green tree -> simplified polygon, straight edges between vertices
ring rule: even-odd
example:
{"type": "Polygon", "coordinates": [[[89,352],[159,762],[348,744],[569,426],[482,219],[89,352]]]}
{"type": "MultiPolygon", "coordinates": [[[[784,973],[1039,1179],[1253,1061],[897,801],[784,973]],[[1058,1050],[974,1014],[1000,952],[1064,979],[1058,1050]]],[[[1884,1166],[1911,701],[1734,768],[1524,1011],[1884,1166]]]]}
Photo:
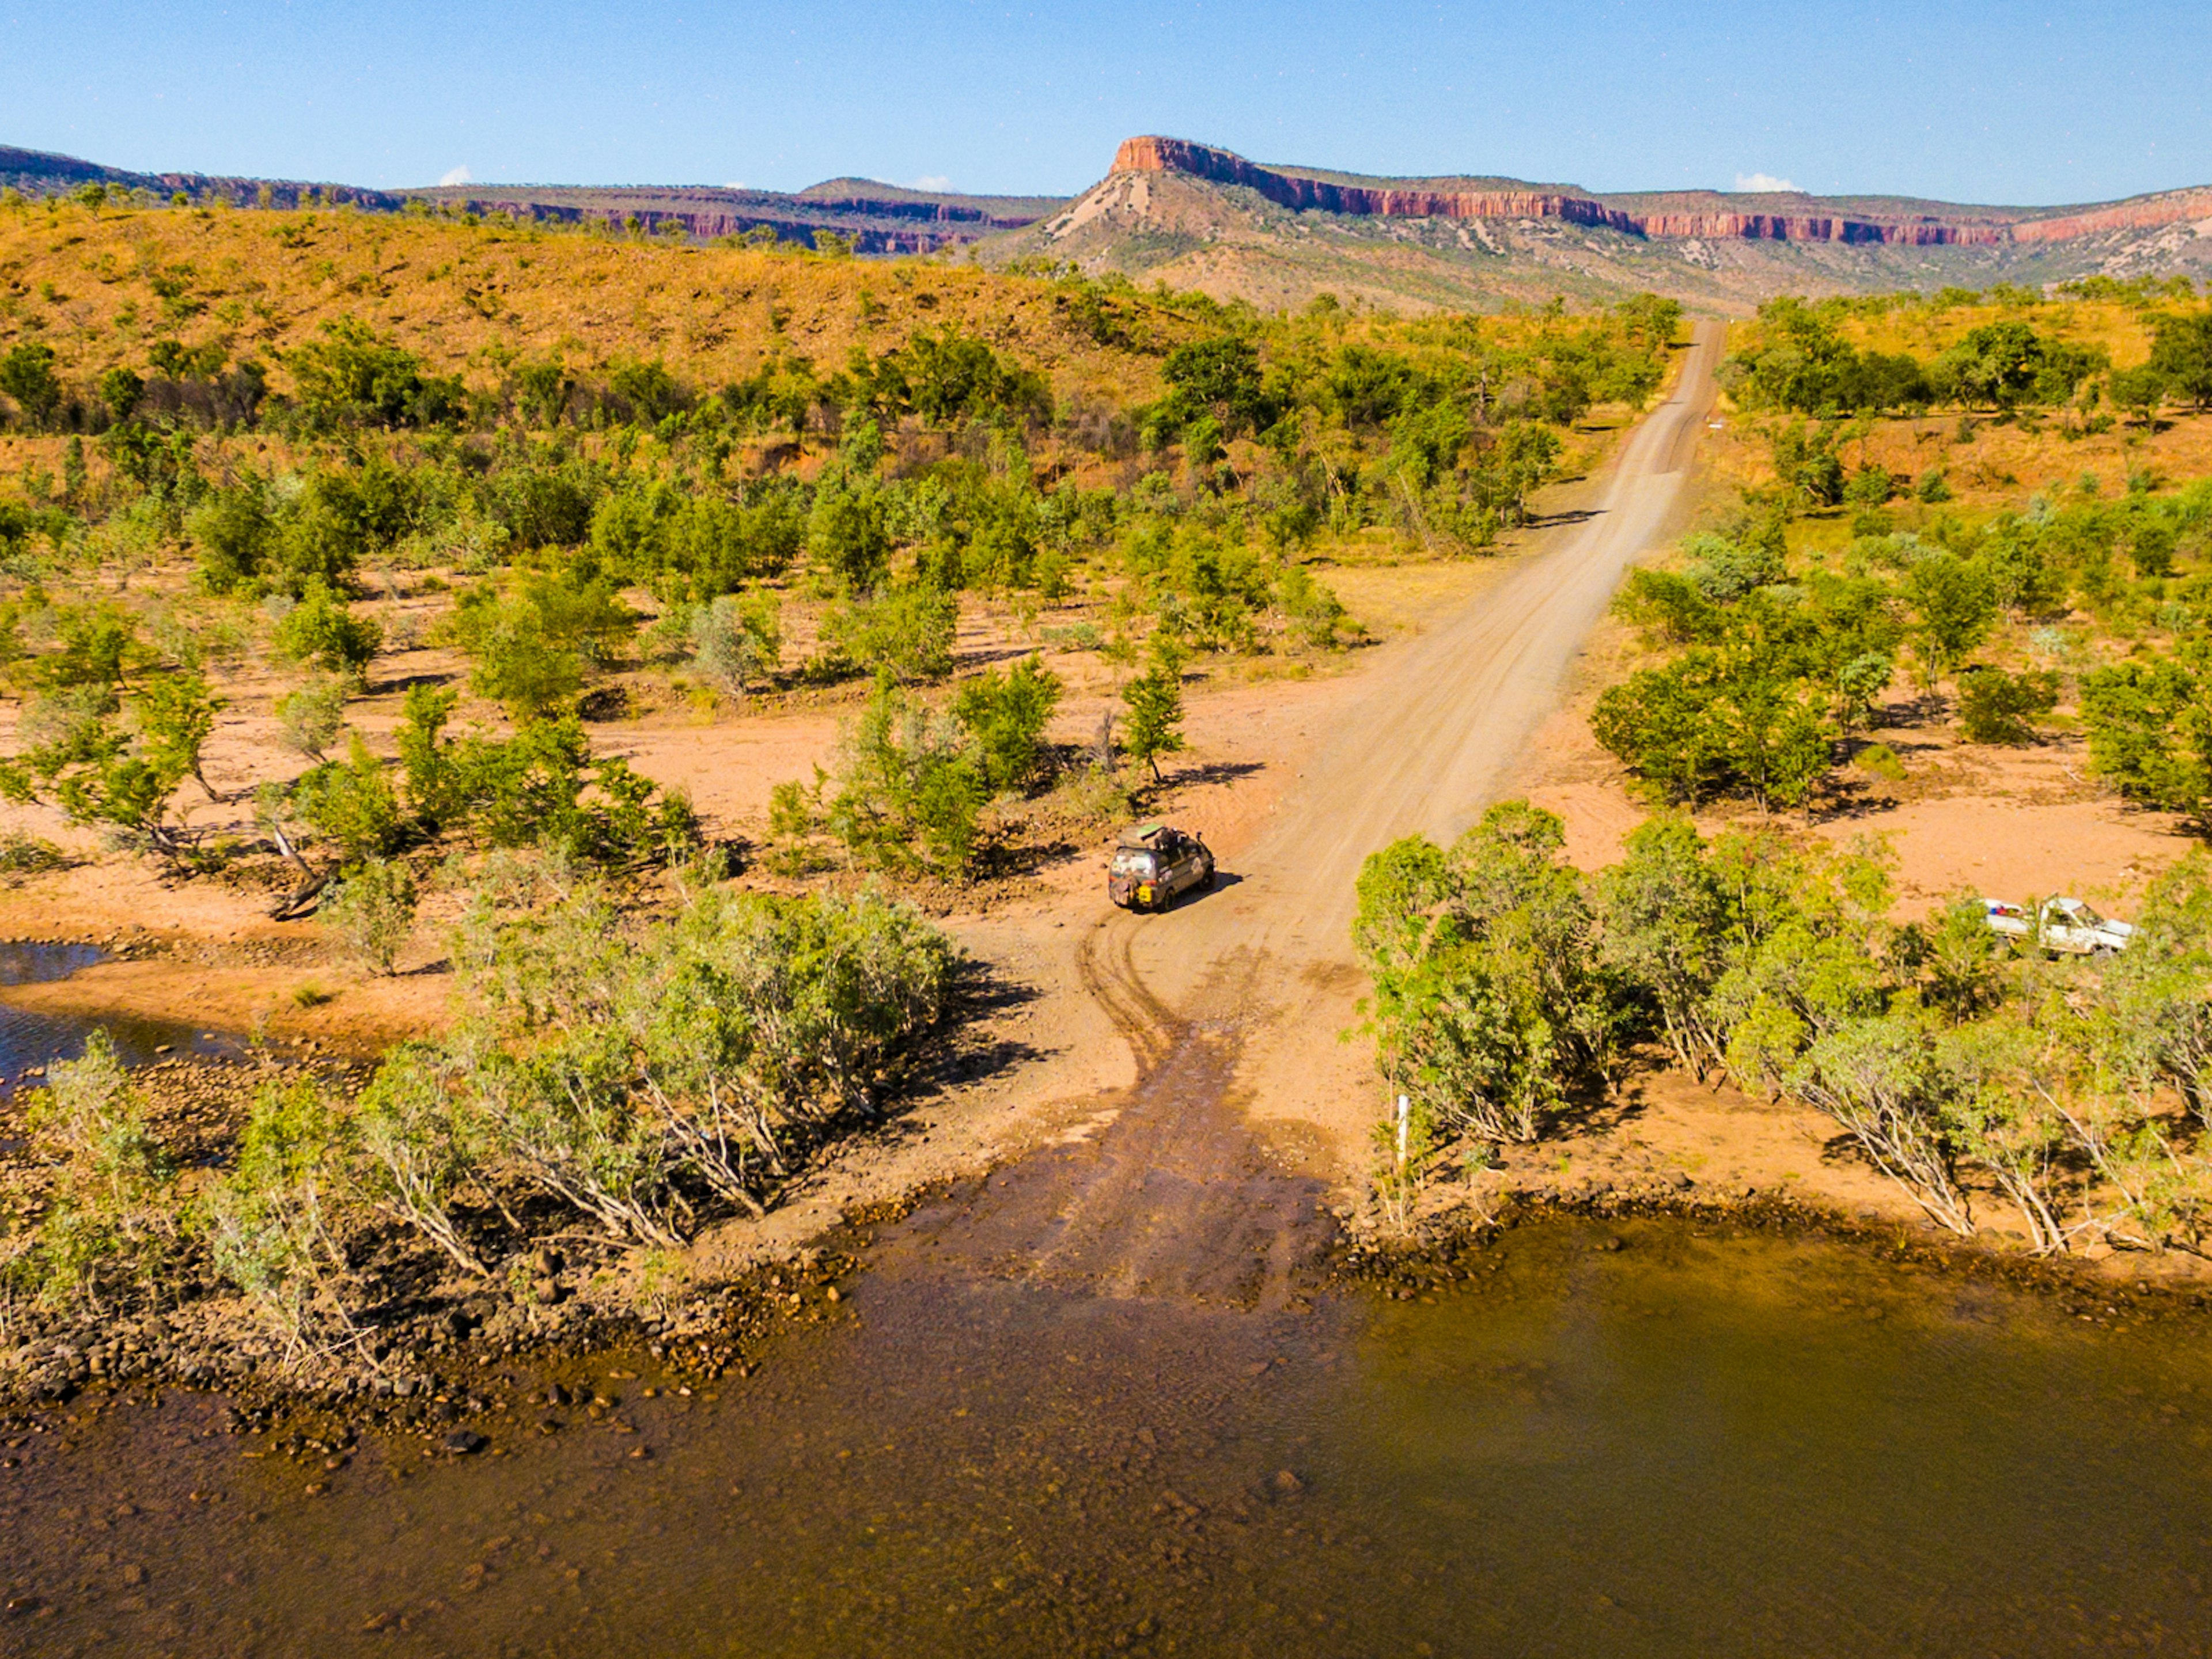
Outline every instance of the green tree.
{"type": "Polygon", "coordinates": [[[874,696],[841,741],[824,822],[857,860],[872,866],[901,870],[927,869],[950,875],[964,874],[973,857],[979,811],[988,793],[973,742],[957,720],[934,713],[902,691],[887,673],[878,673],[874,696]]]}
{"type": "Polygon", "coordinates": [[[1917,617],[1911,635],[1922,667],[1923,683],[1929,687],[1957,670],[1987,637],[1997,617],[1997,598],[1994,582],[1984,563],[1938,550],[1918,558],[1907,574],[1904,588],[1917,617]]]}
{"type": "MultiPolygon", "coordinates": [[[[88,710],[51,738],[0,764],[0,792],[18,801],[32,801],[45,788],[75,823],[105,826],[131,842],[167,859],[179,859],[189,850],[190,838],[169,814],[176,788],[185,776],[199,777],[201,745],[212,727],[215,712],[222,706],[197,675],[181,674],[147,684],[125,710],[133,731],[121,730],[99,712],[88,710]]],[[[202,787],[212,798],[215,792],[200,778],[202,787]]]]}
{"type": "Polygon", "coordinates": [[[1172,640],[1157,632],[1152,637],[1151,664],[1145,672],[1126,682],[1120,695],[1128,711],[1122,742],[1133,760],[1150,767],[1155,782],[1161,781],[1159,757],[1182,751],[1186,746],[1182,727],[1184,713],[1182,688],[1182,657],[1172,640]]]}
{"type": "Polygon", "coordinates": [[[144,382],[139,375],[126,368],[117,367],[103,372],[98,383],[99,394],[112,421],[118,422],[127,421],[136,410],[144,392],[144,382]]]}
{"type": "Polygon", "coordinates": [[[872,481],[854,483],[833,476],[818,487],[808,520],[807,538],[808,550],[818,566],[849,594],[864,593],[881,582],[888,571],[891,544],[886,506],[881,489],[872,481]]]}
{"type": "Polygon", "coordinates": [[[2163,406],[2168,390],[2167,376],[2162,370],[2147,364],[2133,369],[2115,372],[2109,379],[2108,389],[2113,405],[2135,416],[2145,427],[2155,426],[2158,410],[2163,406]]]}
{"type": "Polygon", "coordinates": [[[1212,416],[1229,435],[1271,423],[1257,349],[1249,341],[1231,335],[1178,346],[1168,354],[1162,369],[1181,416],[1178,426],[1202,414],[1212,416]]]}
{"type": "Polygon", "coordinates": [[[53,370],[54,349],[40,342],[27,341],[17,343],[0,358],[0,391],[14,400],[27,425],[40,428],[52,422],[62,403],[63,391],[53,370]]]}
{"type": "Polygon", "coordinates": [[[310,423],[325,428],[349,423],[388,427],[434,425],[453,419],[464,407],[464,392],[458,380],[424,375],[417,358],[349,315],[324,323],[320,337],[283,355],[295,380],[297,404],[310,423]]]}
{"type": "Polygon", "coordinates": [[[385,855],[398,844],[402,833],[402,814],[384,767],[356,732],[350,735],[349,755],[344,762],[328,762],[310,769],[290,787],[291,803],[300,817],[337,848],[341,863],[351,866],[385,855]]]}
{"type": "Polygon", "coordinates": [[[137,732],[138,751],[161,776],[192,777],[211,800],[219,797],[204,776],[202,757],[205,740],[212,734],[218,712],[227,705],[226,700],[212,693],[204,679],[198,672],[185,671],[148,679],[133,699],[129,713],[137,732]]]}
{"type": "Polygon", "coordinates": [[[1516,801],[1499,804],[1448,851],[1413,837],[1371,857],[1361,871],[1354,937],[1374,973],[1378,1065],[1389,1085],[1426,1109],[1435,1121],[1491,1139],[1532,1140],[1574,1085],[1609,1077],[1617,1018],[1612,994],[1597,969],[1594,921],[1580,876],[1563,861],[1564,827],[1555,816],[1516,801]]]}
{"type": "Polygon", "coordinates": [[[1004,672],[988,668],[963,685],[953,704],[954,714],[975,740],[985,785],[994,793],[1022,789],[1031,782],[1040,764],[1040,740],[1064,690],[1060,678],[1044,666],[1040,657],[1032,654],[1004,672]]]}
{"type": "Polygon", "coordinates": [[[2162,377],[2166,386],[2200,411],[2212,405],[2212,310],[2158,317],[2153,323],[2153,347],[2147,368],[2162,377]]]}
{"type": "Polygon", "coordinates": [[[2092,768],[2125,798],[2146,805],[2191,814],[2202,813],[2212,781],[2212,711],[2204,708],[2197,675],[2180,663],[2163,657],[2126,661],[2093,670],[2081,678],[2081,702],[2092,768]]]}
{"type": "Polygon", "coordinates": [[[1601,873],[1597,895],[1602,925],[1601,959],[1604,966],[1648,995],[1676,1060],[1701,1080],[1725,1051],[1725,1037],[1711,1018],[1707,1003],[1727,963],[1727,902],[1707,855],[1707,847],[1686,817],[1668,813],[1651,817],[1627,838],[1623,861],[1601,873]]]}
{"type": "Polygon", "coordinates": [[[234,488],[216,490],[186,518],[186,532],[197,550],[204,580],[211,591],[225,594],[258,577],[273,547],[275,526],[259,484],[250,480],[234,488]]]}
{"type": "Polygon", "coordinates": [[[584,683],[580,656],[552,642],[537,611],[526,606],[501,606],[477,644],[471,685],[479,695],[500,702],[519,720],[540,717],[573,702],[584,683]]]}

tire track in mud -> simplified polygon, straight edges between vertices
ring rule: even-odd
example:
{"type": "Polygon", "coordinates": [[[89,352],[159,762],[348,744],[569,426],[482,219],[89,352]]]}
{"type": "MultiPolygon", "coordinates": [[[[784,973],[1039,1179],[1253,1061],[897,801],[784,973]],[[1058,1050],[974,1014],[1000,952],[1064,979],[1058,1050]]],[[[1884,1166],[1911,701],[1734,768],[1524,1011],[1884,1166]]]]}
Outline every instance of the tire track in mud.
{"type": "Polygon", "coordinates": [[[1028,1157],[906,1224],[938,1272],[957,1263],[995,1277],[1103,1293],[1278,1308],[1297,1302],[1303,1273],[1330,1238],[1327,1182],[1272,1158],[1247,1120],[1246,1102],[1261,1099],[1294,1115],[1330,1085],[1336,1033],[1352,1022],[1359,976],[1347,939],[1353,879],[1365,854],[1400,835],[1453,835],[1492,797],[1559,695],[1575,653],[1629,565],[1672,517],[1709,402],[1722,331],[1704,324],[1674,392],[1626,443],[1599,507],[1557,547],[1522,565],[1482,599],[1396,651],[1309,763],[1228,885],[1155,917],[1110,911],[1076,945],[1079,979],[1132,1049],[1138,1081],[1100,1106],[1083,1131],[1028,1157]]]}

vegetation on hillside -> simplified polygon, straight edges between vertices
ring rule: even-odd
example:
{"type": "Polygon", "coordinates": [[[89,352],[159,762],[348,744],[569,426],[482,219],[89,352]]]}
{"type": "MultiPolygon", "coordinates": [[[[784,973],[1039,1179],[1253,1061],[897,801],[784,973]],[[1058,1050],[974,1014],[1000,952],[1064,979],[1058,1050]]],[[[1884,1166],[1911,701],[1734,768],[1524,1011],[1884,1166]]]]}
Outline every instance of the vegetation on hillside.
{"type": "Polygon", "coordinates": [[[2054,296],[2012,287],[1979,292],[1948,287],[1931,295],[1903,294],[1821,300],[1783,296],[1765,301],[1722,371],[1722,383],[1746,409],[1787,410],[1821,417],[1951,408],[2007,414],[2035,410],[2064,411],[2083,429],[2107,429],[2118,418],[2149,422],[2169,404],[2202,410],[2212,403],[2212,319],[2188,278],[2130,283],[2094,277],[2068,284],[2054,296]]]}
{"type": "Polygon", "coordinates": [[[1079,589],[1110,599],[1109,654],[1152,660],[1131,722],[1147,765],[1175,746],[1158,664],[1213,653],[1329,652],[1360,635],[1309,558],[1372,529],[1445,553],[1487,546],[1562,464],[1568,430],[1597,403],[1638,404],[1660,384],[1676,308],[1645,299],[1596,316],[1401,321],[1322,301],[1290,317],[1053,272],[1003,278],[920,260],[863,266],[839,256],[653,246],[639,239],[357,215],[124,210],[51,204],[0,209],[0,380],[20,489],[0,499],[0,570],[19,594],[8,639],[32,734],[0,781],[189,865],[195,844],[170,807],[231,663],[263,651],[301,677],[283,708],[289,741],[315,764],[263,796],[263,817],[304,881],[447,837],[499,848],[529,834],[611,865],[689,856],[698,838],[687,806],[591,752],[578,702],[617,667],[678,665],[730,698],[791,679],[878,678],[836,775],[779,808],[793,843],[825,833],[877,868],[964,873],[986,803],[1051,784],[1044,679],[943,696],[963,603],[988,594],[1032,612],[1079,589]],[[343,733],[346,704],[387,644],[365,600],[408,571],[459,588],[434,636],[465,653],[478,729],[449,738],[459,686],[412,691],[394,756],[343,733]],[[143,606],[61,597],[96,568],[168,567],[185,557],[195,573],[159,641],[143,606]],[[786,664],[783,603],[823,605],[811,659],[786,664]],[[659,344],[664,309],[684,316],[683,350],[659,344]],[[1017,726],[1030,760],[1012,766],[995,750],[1017,726]],[[620,295],[620,327],[581,326],[620,295]]]}

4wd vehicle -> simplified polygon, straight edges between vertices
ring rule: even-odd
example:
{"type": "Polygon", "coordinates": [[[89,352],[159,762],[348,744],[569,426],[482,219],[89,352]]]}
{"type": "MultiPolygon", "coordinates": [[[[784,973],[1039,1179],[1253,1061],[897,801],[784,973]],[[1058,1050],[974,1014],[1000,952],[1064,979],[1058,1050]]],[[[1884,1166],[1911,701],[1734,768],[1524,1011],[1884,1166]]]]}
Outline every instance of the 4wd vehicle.
{"type": "Polygon", "coordinates": [[[1194,888],[1212,888],[1215,878],[1215,859],[1200,838],[1157,822],[1139,824],[1124,831],[1115,851],[1109,875],[1109,896],[1116,905],[1133,909],[1166,910],[1179,894],[1194,888]]]}
{"type": "Polygon", "coordinates": [[[1984,898],[1987,925],[2000,934],[2025,942],[2033,935],[2044,948],[2053,952],[2081,955],[2109,955],[2127,948],[2136,931],[2130,923],[2102,917],[2085,902],[2069,896],[2048,900],[2040,906],[2038,921],[2032,924],[2027,906],[1984,898]]]}

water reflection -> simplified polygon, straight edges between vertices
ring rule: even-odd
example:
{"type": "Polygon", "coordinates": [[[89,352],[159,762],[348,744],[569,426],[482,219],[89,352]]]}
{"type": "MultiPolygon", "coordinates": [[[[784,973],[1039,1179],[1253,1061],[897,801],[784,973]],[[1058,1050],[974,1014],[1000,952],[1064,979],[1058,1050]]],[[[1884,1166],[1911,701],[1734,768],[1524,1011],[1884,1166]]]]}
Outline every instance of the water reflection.
{"type": "Polygon", "coordinates": [[[94,945],[0,941],[0,1097],[3,1097],[53,1062],[81,1056],[90,1030],[104,1025],[127,1065],[142,1065],[172,1054],[234,1055],[243,1045],[184,1023],[131,1017],[108,1017],[99,1019],[26,1009],[8,1002],[4,988],[64,979],[104,959],[105,951],[94,945]]]}

